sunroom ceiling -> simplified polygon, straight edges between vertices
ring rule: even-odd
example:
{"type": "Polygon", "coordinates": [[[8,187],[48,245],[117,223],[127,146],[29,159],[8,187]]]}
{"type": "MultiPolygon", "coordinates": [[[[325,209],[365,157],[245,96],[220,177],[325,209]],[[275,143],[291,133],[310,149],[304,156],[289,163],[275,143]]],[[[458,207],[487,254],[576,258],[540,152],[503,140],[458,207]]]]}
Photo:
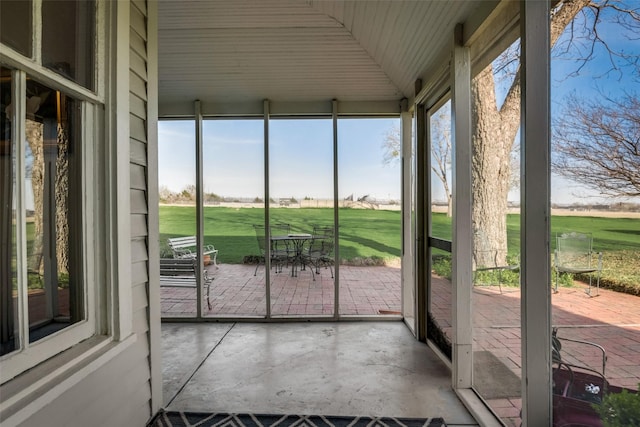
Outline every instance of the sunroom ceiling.
{"type": "Polygon", "coordinates": [[[169,106],[190,103],[197,99],[205,103],[230,104],[257,103],[263,100],[294,102],[312,102],[336,99],[343,101],[394,101],[413,97],[416,78],[426,79],[448,61],[455,25],[490,10],[496,2],[464,1],[403,1],[271,0],[165,0],[159,2],[159,91],[160,113],[175,110],[169,106]]]}

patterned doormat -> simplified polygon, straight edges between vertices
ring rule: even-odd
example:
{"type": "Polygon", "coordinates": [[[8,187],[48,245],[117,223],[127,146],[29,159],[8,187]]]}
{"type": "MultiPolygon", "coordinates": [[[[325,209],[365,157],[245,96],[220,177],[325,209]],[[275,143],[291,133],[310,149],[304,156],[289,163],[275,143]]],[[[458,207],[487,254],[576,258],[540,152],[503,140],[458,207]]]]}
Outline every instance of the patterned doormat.
{"type": "Polygon", "coordinates": [[[161,410],[146,427],[277,427],[447,427],[442,418],[405,418],[383,417],[358,417],[336,416],[304,415],[245,414],[212,413],[167,411],[161,410]]]}

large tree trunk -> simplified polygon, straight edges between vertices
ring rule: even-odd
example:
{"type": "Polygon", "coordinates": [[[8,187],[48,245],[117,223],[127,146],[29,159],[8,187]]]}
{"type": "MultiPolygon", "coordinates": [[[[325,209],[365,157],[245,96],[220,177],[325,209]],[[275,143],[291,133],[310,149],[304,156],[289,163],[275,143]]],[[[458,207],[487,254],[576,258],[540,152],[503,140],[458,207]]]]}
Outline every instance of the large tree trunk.
{"type": "Polygon", "coordinates": [[[32,155],[31,168],[31,183],[33,195],[34,211],[33,221],[34,225],[34,236],[31,251],[28,255],[28,270],[42,274],[44,273],[43,254],[43,248],[44,224],[43,220],[44,186],[44,158],[43,135],[43,124],[33,120],[26,120],[26,138],[32,155]]]}
{"type": "Polygon", "coordinates": [[[55,189],[55,208],[56,216],[55,220],[56,234],[56,255],[57,269],[58,273],[68,274],[69,270],[69,235],[68,212],[69,180],[69,136],[68,127],[63,125],[59,124],[57,130],[57,151],[56,166],[55,189]]]}
{"type": "MultiPolygon", "coordinates": [[[[36,121],[27,120],[26,133],[28,143],[32,154],[31,171],[31,182],[33,195],[34,209],[33,215],[34,231],[33,243],[28,258],[28,270],[44,275],[44,206],[45,164],[43,124],[36,121]]],[[[68,273],[69,256],[68,191],[69,185],[68,144],[69,140],[68,131],[64,126],[58,125],[57,132],[54,186],[55,216],[52,220],[56,228],[55,239],[56,253],[57,272],[62,273],[68,273]]]]}
{"type": "Polygon", "coordinates": [[[472,179],[474,250],[474,260],[476,265],[489,266],[496,262],[502,264],[506,262],[507,246],[506,220],[507,204],[511,172],[510,154],[520,121],[519,84],[513,84],[500,112],[497,108],[495,95],[493,69],[489,66],[472,80],[472,95],[474,102],[472,108],[472,116],[474,127],[473,140],[472,179]]]}
{"type": "MultiPolygon", "coordinates": [[[[507,250],[507,201],[511,171],[510,156],[516,134],[520,125],[520,72],[517,72],[505,100],[499,110],[496,101],[493,69],[490,64],[472,80],[472,116],[474,128],[473,141],[472,178],[474,249],[474,262],[478,265],[490,266],[494,263],[505,265],[507,250]]],[[[551,19],[550,38],[552,47],[568,25],[580,10],[590,4],[590,0],[569,0],[563,2],[561,6],[556,8],[551,19]]]]}

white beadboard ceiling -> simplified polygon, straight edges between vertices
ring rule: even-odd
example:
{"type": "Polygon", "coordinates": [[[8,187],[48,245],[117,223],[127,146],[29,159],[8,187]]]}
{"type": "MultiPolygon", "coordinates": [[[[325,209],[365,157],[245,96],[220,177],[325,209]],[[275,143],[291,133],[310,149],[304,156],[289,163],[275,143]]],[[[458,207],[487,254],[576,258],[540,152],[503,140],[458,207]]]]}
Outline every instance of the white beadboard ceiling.
{"type": "Polygon", "coordinates": [[[330,0],[160,0],[159,4],[159,105],[181,104],[197,100],[221,104],[256,102],[264,100],[295,102],[314,102],[335,99],[342,101],[395,101],[414,96],[414,80],[421,78],[425,80],[448,60],[455,26],[488,9],[483,1],[375,0],[340,1],[330,0]]]}

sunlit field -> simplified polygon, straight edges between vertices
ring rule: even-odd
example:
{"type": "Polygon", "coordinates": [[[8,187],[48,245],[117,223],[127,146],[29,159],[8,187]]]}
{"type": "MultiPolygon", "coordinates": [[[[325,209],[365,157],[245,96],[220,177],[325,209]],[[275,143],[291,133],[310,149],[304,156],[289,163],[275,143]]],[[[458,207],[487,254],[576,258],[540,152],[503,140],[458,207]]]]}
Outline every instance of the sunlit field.
{"type": "MultiPolygon", "coordinates": [[[[619,288],[632,287],[640,290],[640,223],[639,219],[589,216],[552,216],[552,251],[555,247],[555,237],[557,233],[576,231],[592,233],[594,241],[594,251],[603,253],[604,263],[601,284],[608,287],[619,288]]],[[[368,262],[374,264],[397,263],[401,252],[401,212],[397,211],[346,208],[339,210],[340,259],[343,264],[368,262]]],[[[259,255],[253,224],[264,224],[264,210],[259,208],[204,207],[205,243],[212,244],[219,250],[218,261],[222,263],[242,263],[246,256],[259,255]]],[[[160,206],[160,236],[161,256],[169,258],[171,253],[166,244],[167,238],[195,234],[195,207],[160,206]]],[[[285,222],[291,224],[293,232],[311,232],[314,225],[331,225],[333,218],[333,210],[322,208],[302,208],[296,209],[280,208],[270,210],[271,222],[285,222]]],[[[509,255],[517,258],[519,252],[520,234],[520,215],[510,213],[508,220],[509,255]]],[[[443,238],[451,238],[451,219],[440,213],[433,213],[433,235],[443,238]]]]}

